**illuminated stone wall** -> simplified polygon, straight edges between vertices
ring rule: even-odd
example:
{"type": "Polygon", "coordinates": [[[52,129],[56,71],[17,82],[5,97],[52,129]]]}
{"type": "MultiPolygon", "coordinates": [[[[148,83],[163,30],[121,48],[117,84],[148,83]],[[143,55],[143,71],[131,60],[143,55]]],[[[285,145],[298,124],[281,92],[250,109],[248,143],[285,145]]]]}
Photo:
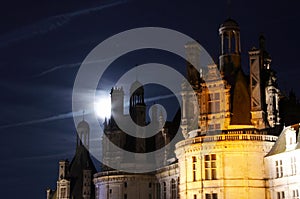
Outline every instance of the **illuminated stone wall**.
{"type": "Polygon", "coordinates": [[[300,162],[300,151],[299,134],[296,140],[296,130],[291,127],[286,127],[281,134],[278,141],[274,146],[270,152],[265,159],[265,166],[267,182],[267,199],[288,198],[296,199],[300,197],[300,162]]]}
{"type": "Polygon", "coordinates": [[[227,198],[264,198],[266,190],[265,181],[265,174],[263,158],[270,150],[277,138],[276,136],[247,134],[228,134],[226,135],[206,136],[187,139],[178,143],[175,152],[178,159],[180,178],[180,184],[179,188],[180,198],[184,199],[193,198],[205,198],[210,194],[212,198],[217,196],[218,199],[227,198]]]}

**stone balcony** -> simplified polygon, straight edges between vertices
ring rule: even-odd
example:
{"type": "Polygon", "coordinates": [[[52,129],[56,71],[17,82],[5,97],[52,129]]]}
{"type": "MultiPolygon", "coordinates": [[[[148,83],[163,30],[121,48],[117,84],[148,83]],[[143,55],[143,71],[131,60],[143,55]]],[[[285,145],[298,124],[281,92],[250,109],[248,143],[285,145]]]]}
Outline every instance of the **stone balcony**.
{"type": "Polygon", "coordinates": [[[201,135],[197,137],[187,139],[180,142],[176,144],[176,148],[179,148],[188,145],[199,143],[211,142],[228,141],[259,141],[272,142],[276,142],[278,138],[277,136],[269,135],[265,134],[265,132],[258,131],[255,129],[244,129],[240,130],[234,130],[220,131],[220,134],[216,134],[214,131],[214,135],[201,135]]]}

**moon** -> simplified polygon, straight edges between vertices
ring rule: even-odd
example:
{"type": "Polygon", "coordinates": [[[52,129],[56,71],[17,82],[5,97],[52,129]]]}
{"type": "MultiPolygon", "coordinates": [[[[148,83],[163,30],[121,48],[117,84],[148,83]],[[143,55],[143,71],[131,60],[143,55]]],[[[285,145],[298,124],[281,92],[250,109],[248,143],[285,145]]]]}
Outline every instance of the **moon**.
{"type": "Polygon", "coordinates": [[[110,118],[111,114],[111,102],[109,97],[108,97],[101,96],[97,97],[94,103],[94,110],[97,116],[98,117],[102,119],[109,118],[110,118]]]}

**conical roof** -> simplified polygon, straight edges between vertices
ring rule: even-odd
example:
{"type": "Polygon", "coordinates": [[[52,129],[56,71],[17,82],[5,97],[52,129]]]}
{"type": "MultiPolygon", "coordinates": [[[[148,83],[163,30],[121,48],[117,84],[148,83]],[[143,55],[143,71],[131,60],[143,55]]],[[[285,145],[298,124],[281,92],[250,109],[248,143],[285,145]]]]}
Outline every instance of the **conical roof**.
{"type": "Polygon", "coordinates": [[[81,130],[82,129],[86,129],[88,132],[90,129],[89,124],[83,119],[82,121],[78,123],[77,127],[77,131],[81,130]]]}
{"type": "Polygon", "coordinates": [[[220,27],[239,27],[238,23],[234,20],[230,18],[227,19],[222,23],[220,27]]]}
{"type": "MultiPolygon", "coordinates": [[[[89,153],[89,151],[82,145],[78,146],[77,145],[76,153],[74,157],[71,162],[69,169],[69,174],[71,182],[71,196],[74,196],[75,198],[80,197],[82,196],[83,178],[83,171],[86,170],[91,170],[92,176],[97,172],[89,153]]],[[[91,186],[92,189],[91,193],[94,193],[94,186],[91,186]]],[[[94,198],[93,194],[91,194],[91,198],[94,198]]]]}

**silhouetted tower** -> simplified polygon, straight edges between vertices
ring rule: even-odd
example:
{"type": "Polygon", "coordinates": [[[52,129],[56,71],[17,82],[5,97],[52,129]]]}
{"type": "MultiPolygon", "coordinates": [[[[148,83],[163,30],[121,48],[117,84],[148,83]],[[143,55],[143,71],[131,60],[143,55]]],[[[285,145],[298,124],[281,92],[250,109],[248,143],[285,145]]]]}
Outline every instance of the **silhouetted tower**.
{"type": "Polygon", "coordinates": [[[200,70],[202,74],[202,70],[200,67],[200,47],[198,43],[196,42],[190,42],[185,45],[186,52],[187,66],[187,78],[190,84],[191,86],[192,84],[193,89],[197,89],[199,87],[200,79],[200,70]]]}
{"type": "MultiPolygon", "coordinates": [[[[111,96],[111,118],[107,121],[106,119],[104,122],[104,136],[108,137],[106,138],[108,139],[102,139],[102,151],[104,160],[103,163],[112,164],[116,165],[117,166],[119,165],[123,156],[122,151],[114,149],[109,143],[111,142],[118,147],[124,149],[125,144],[127,140],[126,137],[127,135],[120,129],[116,123],[115,119],[117,115],[119,115],[121,119],[124,114],[124,92],[122,87],[113,87],[110,92],[111,96]]],[[[108,170],[112,169],[108,167],[104,164],[103,166],[102,164],[102,170],[108,170]]]]}
{"type": "Polygon", "coordinates": [[[115,87],[111,89],[111,109],[112,117],[115,114],[120,114],[122,116],[124,113],[124,93],[123,88],[121,88],[115,87]]]}
{"type": "Polygon", "coordinates": [[[78,123],[77,128],[77,149],[78,147],[79,146],[84,145],[87,150],[89,149],[89,137],[90,129],[89,125],[84,119],[84,117],[82,121],[78,123]]]}
{"type": "Polygon", "coordinates": [[[132,85],[130,89],[130,101],[129,112],[134,122],[140,126],[145,126],[146,122],[145,111],[146,113],[146,106],[144,102],[144,89],[141,83],[137,81],[135,81],[132,85]]]}
{"type": "MultiPolygon", "coordinates": [[[[145,126],[146,124],[146,106],[144,102],[144,89],[141,83],[137,81],[136,81],[131,85],[130,92],[130,101],[129,112],[132,119],[137,125],[136,126],[136,132],[137,137],[140,135],[144,135],[146,133],[139,127],[145,126]]],[[[139,153],[141,153],[146,152],[146,143],[144,138],[140,138],[135,138],[135,151],[139,153]]]]}

